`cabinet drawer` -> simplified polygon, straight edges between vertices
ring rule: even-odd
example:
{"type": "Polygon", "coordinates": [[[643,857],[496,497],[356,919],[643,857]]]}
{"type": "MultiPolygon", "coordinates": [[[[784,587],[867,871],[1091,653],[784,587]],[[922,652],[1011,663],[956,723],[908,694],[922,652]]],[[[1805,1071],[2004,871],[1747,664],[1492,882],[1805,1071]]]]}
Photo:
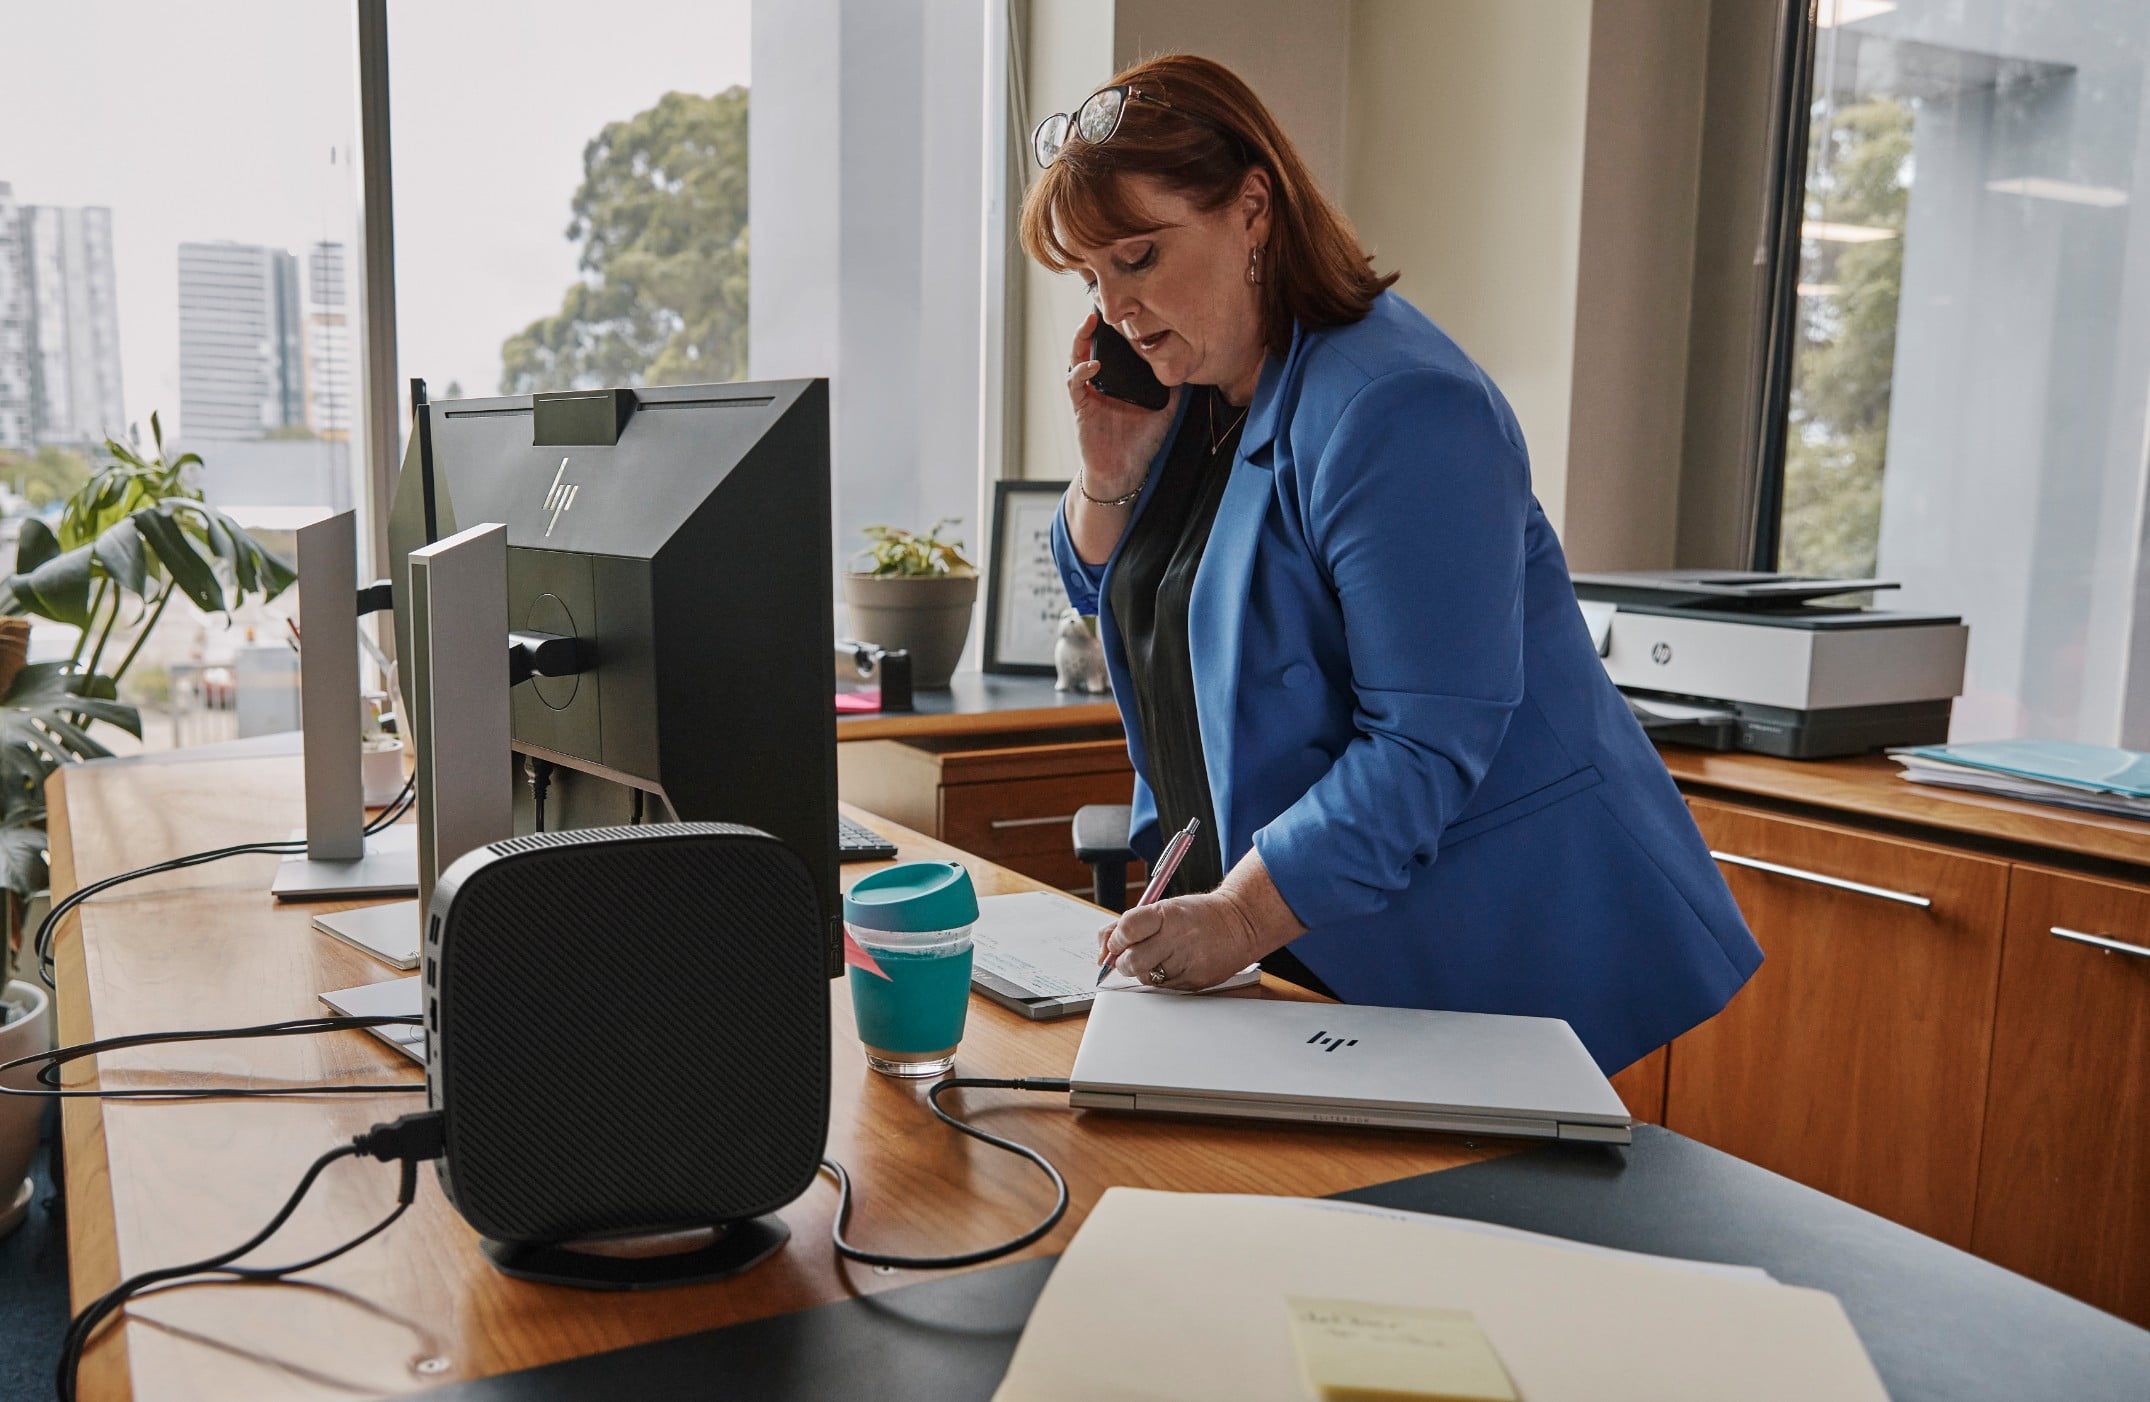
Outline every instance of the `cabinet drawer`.
{"type": "Polygon", "coordinates": [[[1974,1239],[1978,1254],[2138,1323],[2150,1326],[2150,890],[2026,865],[2015,868],[2009,897],[1974,1239]]]}
{"type": "Polygon", "coordinates": [[[1089,867],[1074,856],[1071,826],[1076,809],[1091,804],[1126,804],[1133,790],[1131,769],[987,784],[945,784],[940,790],[940,837],[952,845],[1061,888],[1086,890],[1092,881],[1089,867]]]}
{"type": "Polygon", "coordinates": [[[1682,1037],[1673,1047],[1666,1102],[1668,1127],[1959,1246],[1970,1245],[2009,864],[1921,843],[1694,799],[1689,805],[1766,957],[1761,969],[1718,1017],[1682,1037]]]}

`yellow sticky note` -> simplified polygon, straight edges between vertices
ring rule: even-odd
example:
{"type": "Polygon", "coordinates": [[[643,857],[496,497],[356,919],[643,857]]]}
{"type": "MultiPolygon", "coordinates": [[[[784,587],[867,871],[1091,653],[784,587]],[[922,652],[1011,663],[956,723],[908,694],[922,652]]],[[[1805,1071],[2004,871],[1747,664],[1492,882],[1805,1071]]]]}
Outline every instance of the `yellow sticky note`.
{"type": "Polygon", "coordinates": [[[1325,1402],[1516,1402],[1519,1396],[1491,1344],[1469,1311],[1388,1305],[1361,1301],[1291,1297],[1286,1300],[1301,1368],[1314,1396],[1325,1402]]]}

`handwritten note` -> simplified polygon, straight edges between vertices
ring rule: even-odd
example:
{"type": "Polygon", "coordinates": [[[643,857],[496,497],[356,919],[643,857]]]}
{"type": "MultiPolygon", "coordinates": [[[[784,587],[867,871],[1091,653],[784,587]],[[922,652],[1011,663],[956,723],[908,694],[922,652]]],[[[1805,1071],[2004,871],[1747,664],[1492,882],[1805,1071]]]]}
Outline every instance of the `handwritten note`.
{"type": "Polygon", "coordinates": [[[1518,1394],[1491,1344],[1469,1311],[1389,1305],[1348,1300],[1289,1297],[1286,1302],[1301,1367],[1312,1393],[1323,1402],[1421,1402],[1517,1402],[1518,1394]]]}

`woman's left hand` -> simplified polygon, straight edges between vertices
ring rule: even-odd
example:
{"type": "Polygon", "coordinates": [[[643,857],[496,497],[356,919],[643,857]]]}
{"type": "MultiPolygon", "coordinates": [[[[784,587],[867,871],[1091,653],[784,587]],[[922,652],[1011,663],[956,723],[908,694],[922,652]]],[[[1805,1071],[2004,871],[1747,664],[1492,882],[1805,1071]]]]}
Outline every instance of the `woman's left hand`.
{"type": "Polygon", "coordinates": [[[1190,991],[1213,986],[1268,953],[1276,944],[1265,945],[1235,899],[1221,891],[1168,899],[1132,909],[1099,931],[1101,962],[1111,958],[1123,975],[1151,986],[1190,991]]]}

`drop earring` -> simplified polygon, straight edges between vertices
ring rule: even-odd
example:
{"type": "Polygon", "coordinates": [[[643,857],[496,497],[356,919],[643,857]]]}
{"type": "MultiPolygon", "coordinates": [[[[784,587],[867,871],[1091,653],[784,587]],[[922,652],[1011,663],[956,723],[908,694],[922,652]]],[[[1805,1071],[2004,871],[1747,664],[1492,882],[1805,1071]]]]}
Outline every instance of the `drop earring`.
{"type": "Polygon", "coordinates": [[[1257,245],[1249,248],[1249,262],[1246,274],[1246,280],[1248,284],[1258,286],[1262,284],[1262,278],[1260,274],[1259,262],[1261,247],[1257,245]]]}

